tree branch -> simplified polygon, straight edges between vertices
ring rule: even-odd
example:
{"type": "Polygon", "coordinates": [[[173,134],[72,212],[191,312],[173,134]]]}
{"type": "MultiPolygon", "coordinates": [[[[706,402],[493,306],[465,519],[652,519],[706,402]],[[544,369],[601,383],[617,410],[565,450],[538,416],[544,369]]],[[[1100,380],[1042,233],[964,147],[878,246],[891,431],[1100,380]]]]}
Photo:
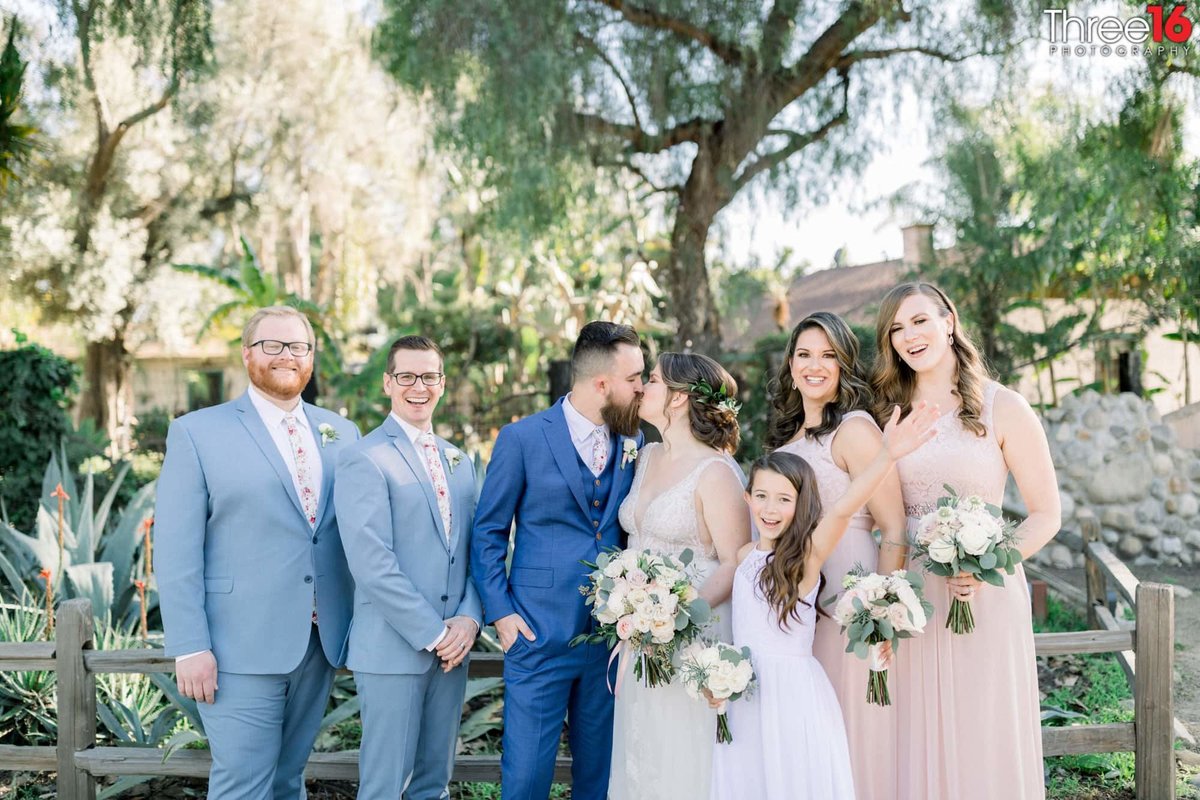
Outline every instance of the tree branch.
{"type": "Polygon", "coordinates": [[[95,12],[95,0],[90,0],[85,7],[76,0],[72,1],[72,9],[76,19],[78,37],[80,48],[80,57],[85,87],[90,95],[97,122],[98,138],[102,139],[107,136],[109,129],[109,113],[105,102],[98,90],[91,55],[91,27],[95,12]]]}
{"type": "Polygon", "coordinates": [[[780,68],[790,35],[795,27],[794,22],[799,0],[778,0],[772,6],[764,22],[761,47],[762,59],[768,70],[780,68]]]}
{"type": "Polygon", "coordinates": [[[722,39],[712,32],[685,20],[620,0],[596,0],[602,4],[618,12],[628,21],[636,25],[669,31],[700,44],[709,50],[728,65],[737,65],[746,61],[746,55],[742,49],[735,44],[722,39]]]}
{"type": "Polygon", "coordinates": [[[173,74],[170,82],[159,99],[144,108],[121,121],[117,126],[118,130],[126,130],[165,108],[179,88],[178,74],[173,74]]]}
{"type": "Polygon", "coordinates": [[[583,44],[591,48],[610,69],[623,89],[629,104],[634,121],[635,127],[645,130],[638,111],[636,100],[632,89],[616,65],[599,44],[589,37],[577,31],[575,36],[577,43],[583,44]]]}
{"type": "Polygon", "coordinates": [[[584,130],[595,134],[622,139],[628,143],[627,151],[638,153],[658,153],[684,142],[697,142],[711,133],[716,123],[698,118],[681,123],[658,134],[651,134],[638,126],[612,122],[598,115],[582,112],[572,111],[573,118],[584,130]]]}
{"type": "MultiPolygon", "coordinates": [[[[881,17],[880,2],[865,3],[860,0],[854,0],[846,9],[813,43],[805,54],[791,67],[781,71],[775,81],[781,108],[802,95],[814,86],[832,69],[836,68],[839,60],[848,45],[878,22],[881,17]]],[[[901,19],[905,18],[902,8],[901,19]]]]}
{"type": "Polygon", "coordinates": [[[640,167],[628,160],[613,160],[593,159],[593,163],[599,167],[614,167],[630,171],[651,189],[651,194],[662,193],[668,193],[679,194],[684,188],[682,184],[672,184],[661,186],[655,183],[640,167]]]}
{"type": "Polygon", "coordinates": [[[997,53],[983,50],[960,54],[950,53],[923,46],[909,46],[896,48],[850,51],[843,53],[836,63],[836,69],[844,70],[861,61],[886,59],[894,56],[906,54],[918,54],[928,56],[949,63],[957,63],[976,56],[983,56],[996,55],[997,53]]]}
{"type": "Polygon", "coordinates": [[[760,174],[781,164],[797,152],[814,143],[824,139],[834,129],[846,123],[849,118],[848,104],[849,94],[849,76],[843,72],[841,81],[842,97],[841,108],[838,113],[816,129],[802,134],[794,131],[773,129],[767,131],[767,135],[783,135],[788,137],[788,143],[773,152],[761,156],[745,167],[734,180],[734,193],[740,192],[747,184],[760,174]]]}

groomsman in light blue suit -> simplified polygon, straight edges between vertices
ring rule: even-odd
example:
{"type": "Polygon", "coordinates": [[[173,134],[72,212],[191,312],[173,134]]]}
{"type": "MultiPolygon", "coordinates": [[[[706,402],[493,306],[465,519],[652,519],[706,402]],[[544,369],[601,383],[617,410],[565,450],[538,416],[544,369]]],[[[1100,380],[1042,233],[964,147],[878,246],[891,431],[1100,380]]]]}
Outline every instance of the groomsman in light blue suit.
{"type": "Polygon", "coordinates": [[[473,464],[462,452],[432,432],[433,414],[446,387],[442,354],[434,341],[422,336],[404,336],[391,345],[382,385],[391,402],[391,412],[381,426],[342,452],[338,466],[337,500],[339,525],[356,588],[347,666],[354,671],[362,708],[359,800],[434,800],[447,797],[467,680],[465,661],[482,623],[480,601],[468,575],[470,538],[476,498],[473,464]]]}
{"type": "Polygon", "coordinates": [[[564,718],[568,721],[572,766],[572,797],[576,800],[605,800],[608,786],[612,743],[613,703],[605,678],[609,650],[602,644],[569,645],[572,638],[595,629],[580,589],[589,574],[582,561],[594,562],[601,550],[623,544],[617,510],[630,488],[634,471],[629,451],[643,443],[637,426],[644,364],[637,333],[628,326],[593,321],[582,328],[572,354],[572,392],[549,409],[503,428],[496,442],[479,503],[472,545],[472,569],[488,622],[494,622],[504,653],[505,692],[501,790],[504,800],[545,800],[549,795],[564,718]],[[517,523],[510,572],[505,566],[513,520],[517,523]]]}
{"type": "Polygon", "coordinates": [[[155,563],[165,634],[165,655],[175,657],[180,692],[197,701],[212,755],[209,800],[294,800],[304,797],[303,771],[322,719],[335,667],[342,666],[351,613],[352,584],[342,548],[334,508],[334,475],[338,451],[360,436],[355,425],[335,414],[301,401],[300,394],[312,373],[315,339],[308,319],[291,307],[269,307],[256,312],[244,327],[242,355],[251,384],[246,393],[232,402],[190,413],[172,422],[168,433],[166,456],[157,486],[155,563]]]}

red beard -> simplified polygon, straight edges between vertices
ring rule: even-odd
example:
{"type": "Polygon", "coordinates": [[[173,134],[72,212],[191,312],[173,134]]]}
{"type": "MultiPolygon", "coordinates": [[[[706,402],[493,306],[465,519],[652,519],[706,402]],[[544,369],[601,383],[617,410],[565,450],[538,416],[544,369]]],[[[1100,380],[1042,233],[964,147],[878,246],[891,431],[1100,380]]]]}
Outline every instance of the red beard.
{"type": "Polygon", "coordinates": [[[252,360],[248,365],[248,373],[251,383],[263,393],[280,400],[292,399],[300,395],[310,378],[313,370],[312,363],[305,358],[305,361],[295,360],[297,370],[293,373],[278,374],[272,371],[271,366],[275,360],[264,365],[252,360]]]}

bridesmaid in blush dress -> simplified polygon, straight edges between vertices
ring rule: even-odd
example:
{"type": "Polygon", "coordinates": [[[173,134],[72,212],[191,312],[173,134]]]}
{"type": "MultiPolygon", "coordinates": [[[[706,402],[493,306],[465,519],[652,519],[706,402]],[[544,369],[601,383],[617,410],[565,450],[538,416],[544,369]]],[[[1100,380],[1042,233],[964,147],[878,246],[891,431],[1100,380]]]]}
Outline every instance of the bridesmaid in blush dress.
{"type": "MultiPolygon", "coordinates": [[[[998,588],[965,574],[949,579],[927,574],[925,596],[936,608],[923,634],[906,642],[897,654],[892,691],[900,732],[898,763],[900,800],[1041,800],[1044,796],[1039,699],[1029,596],[1022,566],[998,588]],[[954,634],[945,627],[950,600],[955,597],[971,602],[976,626],[971,634],[954,634]]],[[[976,494],[1000,506],[1007,475],[1011,471],[1030,513],[1018,530],[1018,548],[1027,559],[1055,535],[1060,524],[1060,504],[1055,475],[1043,428],[1024,398],[988,378],[979,354],[963,330],[955,306],[939,288],[927,283],[908,283],[896,287],[882,300],[876,329],[878,352],[873,379],[876,419],[884,418],[895,404],[907,411],[915,402],[937,403],[946,412],[938,421],[934,441],[897,462],[910,533],[921,516],[933,509],[949,484],[960,495],[976,494]]]]}
{"type": "MultiPolygon", "coordinates": [[[[791,334],[786,359],[772,385],[771,400],[774,413],[767,446],[802,457],[813,469],[822,505],[830,508],[879,450],[883,437],[867,409],[870,399],[869,387],[859,360],[859,341],[841,316],[827,312],[817,312],[800,321],[791,334]]],[[[896,790],[896,718],[893,707],[866,703],[869,663],[845,651],[846,639],[831,619],[817,619],[812,650],[835,690],[844,720],[857,800],[893,800],[896,790]]],[[[894,471],[885,478],[869,502],[852,516],[846,533],[820,569],[826,581],[816,607],[827,611],[829,600],[840,593],[843,577],[858,564],[868,571],[890,572],[904,566],[906,531],[899,479],[894,471]],[[877,523],[882,531],[882,553],[872,534],[877,523]]]]}

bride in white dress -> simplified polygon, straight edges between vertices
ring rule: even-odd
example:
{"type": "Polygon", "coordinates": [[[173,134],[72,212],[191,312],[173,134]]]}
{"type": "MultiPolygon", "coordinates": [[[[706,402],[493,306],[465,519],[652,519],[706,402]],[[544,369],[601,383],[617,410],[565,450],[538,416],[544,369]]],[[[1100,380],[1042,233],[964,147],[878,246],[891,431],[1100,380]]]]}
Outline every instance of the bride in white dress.
{"type": "MultiPolygon", "coordinates": [[[[619,510],[621,526],[629,533],[629,547],[677,556],[687,548],[693,552],[699,592],[715,612],[705,635],[731,642],[730,599],[738,549],[750,540],[750,517],[744,497],[744,476],[732,455],[738,446],[739,432],[733,400],[737,383],[714,360],[699,354],[663,353],[648,379],[640,405],[640,417],[660,430],[664,443],[646,445],[637,457],[635,482],[619,510]]],[[[716,727],[715,711],[688,696],[677,679],[666,686],[648,688],[633,676],[633,658],[624,658],[615,702],[613,747],[609,800],[675,800],[679,798],[708,798],[710,790],[712,753],[716,727]]]]}

